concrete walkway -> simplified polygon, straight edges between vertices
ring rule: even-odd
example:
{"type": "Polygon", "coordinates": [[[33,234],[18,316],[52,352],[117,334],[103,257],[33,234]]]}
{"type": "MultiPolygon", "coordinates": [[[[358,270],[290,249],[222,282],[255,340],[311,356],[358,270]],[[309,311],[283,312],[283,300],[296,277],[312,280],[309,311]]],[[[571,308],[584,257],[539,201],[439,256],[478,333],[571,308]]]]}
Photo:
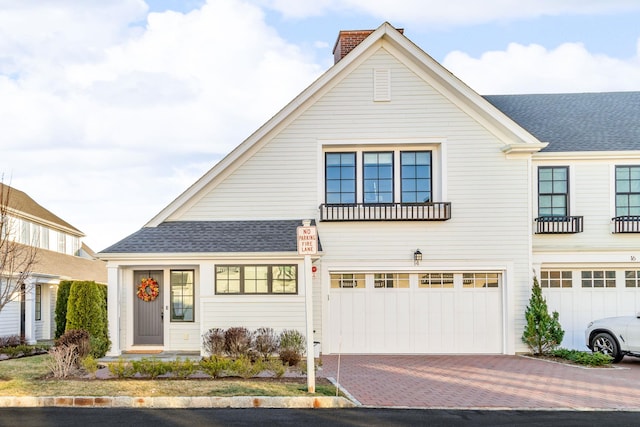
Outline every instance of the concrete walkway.
{"type": "Polygon", "coordinates": [[[572,366],[518,356],[453,356],[449,355],[425,356],[397,356],[349,355],[340,357],[339,375],[338,370],[338,356],[323,356],[322,376],[335,378],[343,388],[364,406],[427,408],[500,409],[591,409],[640,410],[640,359],[627,357],[613,368],[588,368],[572,366]]]}

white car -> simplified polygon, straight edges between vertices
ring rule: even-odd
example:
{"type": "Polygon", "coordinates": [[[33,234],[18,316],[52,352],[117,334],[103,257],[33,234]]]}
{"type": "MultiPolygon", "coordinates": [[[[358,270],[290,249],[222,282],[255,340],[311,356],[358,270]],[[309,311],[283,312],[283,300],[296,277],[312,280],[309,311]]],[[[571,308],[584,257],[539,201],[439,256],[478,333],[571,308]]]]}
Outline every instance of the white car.
{"type": "Polygon", "coordinates": [[[586,345],[593,351],[610,355],[615,363],[619,362],[626,355],[640,357],[640,313],[636,316],[626,316],[606,318],[595,320],[588,324],[585,334],[586,345]]]}

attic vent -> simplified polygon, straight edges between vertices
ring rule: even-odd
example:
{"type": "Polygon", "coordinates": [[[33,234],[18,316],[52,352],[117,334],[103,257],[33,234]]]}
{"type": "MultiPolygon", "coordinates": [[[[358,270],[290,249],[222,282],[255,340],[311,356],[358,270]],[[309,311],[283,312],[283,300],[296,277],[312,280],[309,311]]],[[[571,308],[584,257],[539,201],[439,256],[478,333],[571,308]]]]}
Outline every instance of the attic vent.
{"type": "Polygon", "coordinates": [[[390,86],[390,69],[374,69],[374,101],[391,101],[390,86]]]}

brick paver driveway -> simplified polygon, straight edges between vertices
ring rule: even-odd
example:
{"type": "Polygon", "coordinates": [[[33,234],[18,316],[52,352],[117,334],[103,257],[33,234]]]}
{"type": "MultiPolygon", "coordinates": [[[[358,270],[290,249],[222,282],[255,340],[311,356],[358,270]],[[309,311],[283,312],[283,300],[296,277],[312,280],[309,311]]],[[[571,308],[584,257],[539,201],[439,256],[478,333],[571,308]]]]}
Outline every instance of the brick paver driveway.
{"type": "Polygon", "coordinates": [[[364,406],[438,408],[599,409],[626,409],[640,410],[640,359],[627,357],[613,368],[588,368],[576,367],[518,356],[498,355],[494,356],[422,355],[415,356],[373,355],[344,355],[340,357],[340,367],[338,375],[338,356],[322,356],[323,365],[318,375],[333,378],[364,406]]]}

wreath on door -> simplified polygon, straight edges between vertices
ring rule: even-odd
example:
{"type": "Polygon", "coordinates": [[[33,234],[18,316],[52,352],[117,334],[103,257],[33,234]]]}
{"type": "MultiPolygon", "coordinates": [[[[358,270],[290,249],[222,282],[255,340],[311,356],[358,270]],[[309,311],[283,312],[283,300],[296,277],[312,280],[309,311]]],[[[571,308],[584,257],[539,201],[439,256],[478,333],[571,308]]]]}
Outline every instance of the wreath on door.
{"type": "Polygon", "coordinates": [[[137,297],[142,300],[146,302],[153,301],[158,297],[159,293],[159,288],[158,283],[155,279],[148,277],[150,278],[143,278],[139,284],[137,290],[137,297]]]}

